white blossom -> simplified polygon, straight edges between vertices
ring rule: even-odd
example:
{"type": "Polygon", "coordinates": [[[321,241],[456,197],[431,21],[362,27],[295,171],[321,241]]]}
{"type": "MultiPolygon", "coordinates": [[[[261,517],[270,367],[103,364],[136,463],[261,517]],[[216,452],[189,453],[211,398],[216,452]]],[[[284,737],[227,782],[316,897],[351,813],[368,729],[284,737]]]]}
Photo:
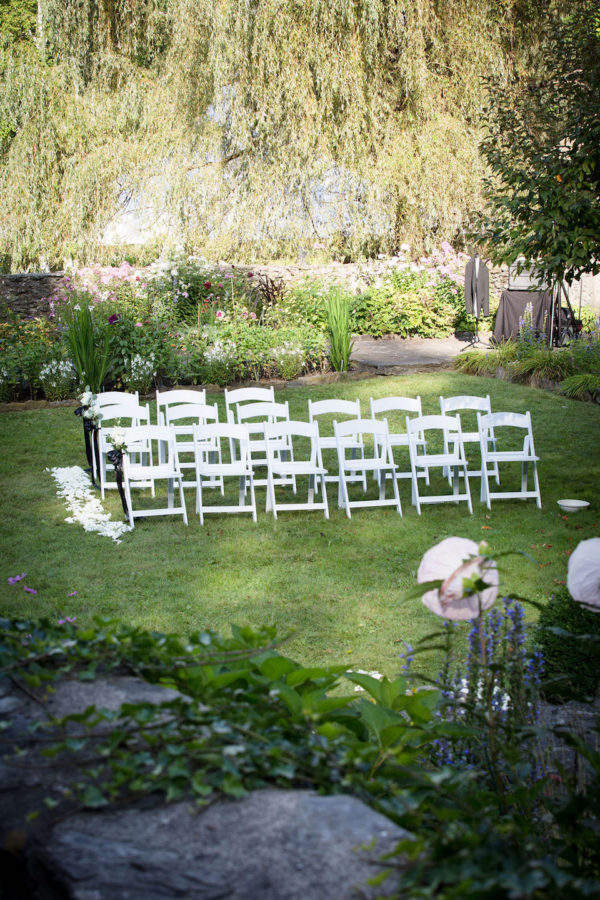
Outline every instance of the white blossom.
{"type": "Polygon", "coordinates": [[[472,619],[493,605],[498,593],[498,572],[494,561],[479,554],[479,547],[474,541],[458,537],[450,537],[431,548],[425,554],[419,567],[417,577],[418,583],[443,580],[440,589],[430,590],[423,594],[422,601],[435,614],[455,621],[472,619]],[[464,579],[480,578],[489,586],[480,593],[472,593],[464,588],[464,579]]]}
{"type": "Polygon", "coordinates": [[[573,599],[587,608],[595,611],[600,609],[600,537],[583,540],[577,546],[569,558],[568,567],[567,587],[573,599]]]}

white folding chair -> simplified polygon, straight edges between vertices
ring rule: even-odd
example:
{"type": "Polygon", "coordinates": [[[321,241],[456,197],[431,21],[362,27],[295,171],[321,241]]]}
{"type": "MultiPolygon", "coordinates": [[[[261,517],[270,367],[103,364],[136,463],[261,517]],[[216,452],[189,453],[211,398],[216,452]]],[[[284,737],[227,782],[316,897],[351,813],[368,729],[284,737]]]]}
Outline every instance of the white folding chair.
{"type": "MultiPolygon", "coordinates": [[[[165,424],[172,428],[175,436],[180,466],[185,476],[185,470],[191,469],[194,473],[193,480],[183,480],[183,487],[196,487],[195,464],[195,454],[201,452],[210,462],[220,462],[220,444],[212,442],[208,439],[203,442],[195,438],[195,427],[201,428],[208,424],[217,424],[219,420],[218,404],[208,405],[202,402],[188,403],[182,402],[174,405],[165,405],[163,414],[165,419],[165,424]]],[[[223,494],[223,478],[218,478],[206,487],[220,488],[223,494]]]]}
{"type": "Polygon", "coordinates": [[[168,426],[150,425],[144,425],[125,429],[124,439],[127,449],[123,454],[123,485],[128,509],[129,523],[133,527],[135,517],[146,517],[164,515],[182,515],[184,523],[188,524],[183,488],[183,478],[178,459],[174,433],[168,426]],[[141,507],[134,510],[132,502],[132,487],[143,487],[149,483],[153,484],[162,480],[167,481],[167,507],[141,507]],[[149,463],[142,455],[131,452],[131,448],[136,448],[141,446],[149,448],[149,463]],[[174,504],[174,488],[176,483],[178,487],[179,497],[179,506],[174,504]],[[153,446],[161,443],[165,445],[163,450],[154,452],[153,446]],[[153,464],[151,459],[161,457],[166,461],[153,464]]]}
{"type": "Polygon", "coordinates": [[[199,516],[200,524],[204,524],[204,515],[209,514],[250,512],[255,523],[257,519],[253,473],[249,452],[247,432],[243,425],[228,423],[218,423],[194,427],[194,440],[198,447],[195,455],[196,465],[196,511],[199,516]],[[205,505],[203,497],[203,487],[212,485],[217,481],[232,477],[239,480],[238,504],[205,505]],[[232,443],[236,445],[236,452],[229,462],[223,462],[223,443],[228,454],[232,443]],[[213,459],[204,451],[208,443],[212,448],[213,459]],[[249,493],[249,502],[245,501],[249,493]]]}
{"type": "Polygon", "coordinates": [[[472,505],[467,467],[461,429],[460,416],[447,416],[431,415],[406,420],[411,462],[412,488],[412,501],[421,515],[421,504],[466,501],[471,514],[472,505]],[[448,469],[452,476],[452,493],[420,496],[418,482],[421,472],[440,468],[443,476],[448,469]],[[464,478],[464,490],[460,489],[460,474],[464,478]]]}
{"type": "MultiPolygon", "coordinates": [[[[348,417],[353,420],[359,420],[361,417],[360,400],[351,401],[335,398],[317,401],[312,401],[309,397],[308,404],[309,423],[319,422],[319,443],[320,451],[334,451],[335,460],[337,464],[337,441],[334,433],[323,435],[324,424],[320,418],[324,416],[335,417],[336,421],[340,421],[339,416],[348,417]]],[[[359,434],[355,439],[346,438],[350,452],[353,458],[364,457],[364,448],[359,434]]],[[[361,481],[364,491],[367,491],[366,472],[357,470],[354,474],[347,474],[346,481],[361,481]]],[[[326,474],[325,482],[339,482],[339,474],[326,474]]]]}
{"type": "MultiPolygon", "coordinates": [[[[450,415],[454,413],[469,412],[491,414],[491,403],[489,394],[484,397],[471,395],[461,395],[447,398],[440,396],[440,405],[441,415],[450,415]]],[[[479,431],[468,431],[462,430],[463,445],[476,444],[479,450],[480,444],[480,436],[479,431]]],[[[499,485],[499,473],[497,464],[494,464],[488,474],[493,475],[499,485]]],[[[478,477],[482,475],[481,469],[475,470],[468,466],[469,476],[478,477]]],[[[495,445],[492,431],[491,437],[493,447],[495,445]]],[[[448,477],[450,482],[451,475],[448,470],[448,477]]],[[[464,421],[461,416],[461,427],[464,421]]]]}
{"type": "MultiPolygon", "coordinates": [[[[126,428],[150,424],[150,413],[149,404],[141,405],[134,400],[129,399],[121,402],[103,406],[101,410],[102,416],[97,432],[98,448],[98,459],[99,473],[94,472],[99,478],[102,499],[104,499],[106,489],[117,489],[117,482],[109,477],[112,468],[108,462],[107,454],[114,448],[110,439],[114,430],[118,428],[126,428]]],[[[150,448],[139,444],[138,452],[143,453],[147,462],[150,448]]],[[[150,483],[146,487],[154,488],[150,483]]]]}
{"type": "Polygon", "coordinates": [[[491,509],[491,499],[535,499],[538,507],[542,507],[537,468],[538,458],[535,453],[530,412],[523,413],[501,412],[483,415],[478,414],[478,421],[482,461],[481,500],[491,509]],[[521,489],[516,491],[489,491],[489,467],[503,463],[521,463],[521,489]],[[528,489],[528,472],[530,464],[533,472],[533,489],[528,489]]]}
{"type": "Polygon", "coordinates": [[[353,507],[395,506],[399,514],[402,515],[396,472],[397,468],[393,458],[388,429],[387,420],[379,421],[372,419],[357,419],[338,423],[334,420],[334,434],[336,438],[339,476],[338,499],[338,506],[344,508],[349,519],[353,507]],[[372,472],[376,477],[379,487],[379,495],[377,499],[350,500],[348,486],[349,482],[362,480],[357,476],[362,473],[366,481],[366,472],[372,472]],[[391,474],[394,498],[386,499],[386,477],[391,474]],[[362,456],[346,456],[358,444],[362,447],[362,456]],[[367,436],[370,442],[364,441],[367,436]]]}
{"type": "Polygon", "coordinates": [[[278,511],[323,510],[325,518],[329,519],[329,513],[325,482],[326,470],[323,466],[319,443],[318,422],[308,423],[296,421],[282,421],[265,424],[268,481],[267,488],[266,511],[271,511],[276,520],[278,511]],[[300,476],[308,477],[308,496],[306,502],[282,502],[276,497],[275,484],[284,484],[300,476]],[[321,502],[315,502],[315,490],[317,479],[321,484],[321,502]],[[291,446],[292,454],[288,453],[291,446]],[[309,441],[308,448],[305,441],[309,441]]]}
{"type": "MultiPolygon", "coordinates": [[[[261,402],[249,403],[237,406],[237,424],[241,424],[247,429],[249,437],[249,452],[253,470],[267,466],[267,456],[265,430],[266,424],[284,421],[289,421],[289,405],[287,401],[283,403],[269,402],[261,402]]],[[[283,458],[293,461],[293,447],[289,440],[284,439],[280,449],[283,458]]],[[[296,486],[295,477],[291,474],[284,479],[279,477],[276,483],[292,485],[295,494],[296,486]]],[[[254,482],[256,486],[263,486],[268,484],[268,478],[255,478],[254,482]]]]}
{"type": "Polygon", "coordinates": [[[156,391],[156,408],[157,424],[162,425],[167,424],[166,410],[181,404],[206,404],[206,391],[203,389],[198,390],[188,389],[172,389],[167,391],[156,391]]]}
{"type": "MultiPolygon", "coordinates": [[[[398,396],[390,396],[377,399],[370,398],[371,418],[376,419],[381,418],[381,413],[391,413],[396,412],[405,414],[401,425],[405,426],[406,413],[411,413],[418,417],[422,416],[422,408],[420,396],[413,398],[398,396]]],[[[408,434],[404,431],[390,431],[389,437],[393,453],[395,448],[405,448],[408,453],[409,442],[408,434]]],[[[399,479],[411,479],[410,460],[407,469],[404,471],[399,468],[395,476],[399,479]]],[[[428,470],[420,474],[426,479],[427,485],[429,482],[428,470]]],[[[398,455],[394,453],[394,459],[398,464],[398,455]]],[[[388,427],[390,427],[390,420],[388,416],[384,416],[388,421],[388,427]]],[[[425,445],[423,437],[420,442],[425,445]]]]}

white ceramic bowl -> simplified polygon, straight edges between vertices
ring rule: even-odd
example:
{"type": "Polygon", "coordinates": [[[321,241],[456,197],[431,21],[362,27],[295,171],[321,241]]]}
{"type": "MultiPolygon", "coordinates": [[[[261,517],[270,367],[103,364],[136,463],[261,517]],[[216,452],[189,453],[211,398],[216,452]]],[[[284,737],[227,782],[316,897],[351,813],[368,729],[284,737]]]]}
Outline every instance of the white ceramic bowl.
{"type": "Polygon", "coordinates": [[[568,513],[574,513],[586,508],[590,505],[588,501],[573,499],[562,499],[557,501],[561,510],[568,513]]]}

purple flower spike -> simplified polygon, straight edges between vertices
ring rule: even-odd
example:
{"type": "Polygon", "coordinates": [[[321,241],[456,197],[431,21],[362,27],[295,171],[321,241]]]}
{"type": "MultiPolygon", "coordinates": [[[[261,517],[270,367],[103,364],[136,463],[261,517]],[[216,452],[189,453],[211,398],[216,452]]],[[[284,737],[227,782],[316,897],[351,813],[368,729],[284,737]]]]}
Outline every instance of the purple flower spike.
{"type": "Polygon", "coordinates": [[[16,576],[10,577],[7,578],[9,584],[14,584],[22,580],[26,577],[26,573],[22,573],[22,574],[16,576]]]}
{"type": "Polygon", "coordinates": [[[25,585],[24,587],[24,591],[33,595],[36,595],[38,591],[25,585]]]}
{"type": "Polygon", "coordinates": [[[76,621],[77,617],[72,617],[66,616],[65,618],[57,620],[57,624],[59,625],[70,624],[74,624],[76,621]]]}
{"type": "Polygon", "coordinates": [[[114,324],[119,321],[121,317],[120,315],[115,313],[110,316],[107,321],[108,321],[109,326],[110,325],[114,324]]]}

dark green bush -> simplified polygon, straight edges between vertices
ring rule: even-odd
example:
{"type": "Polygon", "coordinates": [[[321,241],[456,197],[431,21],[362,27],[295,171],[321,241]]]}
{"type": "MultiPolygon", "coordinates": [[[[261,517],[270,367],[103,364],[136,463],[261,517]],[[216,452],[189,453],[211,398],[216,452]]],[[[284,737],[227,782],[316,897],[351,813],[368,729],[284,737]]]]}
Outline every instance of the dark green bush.
{"type": "Polygon", "coordinates": [[[544,696],[550,701],[585,700],[595,695],[600,684],[600,612],[590,611],[572,599],[565,588],[553,596],[541,612],[534,634],[534,639],[543,653],[545,683],[543,687],[544,696]]]}

